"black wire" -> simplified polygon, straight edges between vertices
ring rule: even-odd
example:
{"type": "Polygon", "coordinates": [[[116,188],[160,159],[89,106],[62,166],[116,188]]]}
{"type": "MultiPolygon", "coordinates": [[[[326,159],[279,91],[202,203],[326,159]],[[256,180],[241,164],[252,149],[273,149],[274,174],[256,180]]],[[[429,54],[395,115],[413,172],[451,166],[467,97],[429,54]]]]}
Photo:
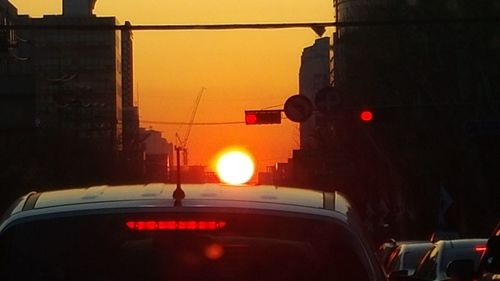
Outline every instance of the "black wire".
{"type": "MultiPolygon", "coordinates": [[[[195,122],[191,124],[194,126],[209,126],[228,125],[235,125],[246,124],[246,122],[242,121],[225,121],[221,122],[195,122]]],[[[141,120],[139,121],[142,123],[147,124],[168,125],[190,125],[190,123],[186,122],[165,121],[142,120],[141,120]]],[[[282,120],[286,120],[287,118],[282,116],[282,120]]]]}
{"type": "MultiPolygon", "coordinates": [[[[196,122],[192,123],[192,125],[197,126],[208,126],[213,125],[211,126],[218,125],[232,125],[245,124],[245,122],[243,121],[229,121],[227,122],[196,122]]],[[[149,124],[168,125],[191,125],[190,123],[186,122],[176,122],[160,121],[140,120],[141,123],[149,124]]]]}

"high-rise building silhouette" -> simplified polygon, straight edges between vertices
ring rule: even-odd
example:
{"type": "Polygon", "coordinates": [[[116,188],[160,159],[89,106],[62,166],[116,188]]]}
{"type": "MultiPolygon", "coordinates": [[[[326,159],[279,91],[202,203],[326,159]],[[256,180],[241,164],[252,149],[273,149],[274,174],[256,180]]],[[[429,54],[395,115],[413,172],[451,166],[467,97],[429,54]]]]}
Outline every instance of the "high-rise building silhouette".
{"type": "MultiPolygon", "coordinates": [[[[330,85],[330,42],[328,37],[316,39],[314,44],[304,49],[302,54],[299,75],[299,94],[306,96],[313,104],[317,93],[330,85]]],[[[316,119],[317,115],[317,110],[308,120],[300,124],[300,145],[301,149],[314,149],[318,147],[317,138],[318,131],[316,119]]]]}
{"type": "MultiPolygon", "coordinates": [[[[334,37],[334,87],[342,96],[343,109],[370,107],[374,114],[374,121],[366,127],[351,122],[343,149],[360,156],[375,152],[374,157],[353,157],[351,163],[360,169],[358,184],[378,191],[373,193],[373,201],[380,200],[385,193],[391,207],[391,216],[384,218],[390,220],[395,218],[419,221],[419,229],[408,227],[406,231],[427,232],[440,227],[453,227],[470,235],[484,231],[488,226],[485,222],[498,214],[498,208],[486,207],[498,205],[495,201],[500,195],[496,184],[498,180],[498,161],[500,157],[500,115],[498,110],[500,98],[500,28],[497,22],[489,21],[500,14],[500,3],[495,0],[473,1],[458,0],[452,1],[367,1],[361,0],[339,1],[334,2],[338,22],[367,23],[338,27],[334,37]],[[454,199],[455,212],[450,209],[448,225],[437,225],[437,208],[440,201],[439,187],[445,188],[454,199]],[[370,167],[364,175],[362,167],[370,167]],[[483,221],[473,218],[482,217],[483,221]]],[[[343,125],[335,118],[334,126],[339,127],[343,125]]]]}
{"type": "Polygon", "coordinates": [[[67,16],[76,17],[85,17],[93,15],[93,11],[95,4],[97,0],[63,0],[63,15],[67,16]]]}
{"type": "Polygon", "coordinates": [[[15,106],[21,96],[18,92],[22,89],[31,96],[30,102],[17,103],[14,113],[30,112],[28,125],[30,129],[31,149],[34,159],[44,159],[45,163],[34,163],[34,170],[40,170],[40,165],[47,171],[34,173],[40,182],[52,185],[67,184],[108,183],[128,179],[140,165],[138,108],[134,101],[133,86],[133,59],[132,34],[130,30],[121,30],[113,28],[120,23],[115,17],[98,17],[93,14],[95,0],[63,0],[63,15],[46,15],[41,18],[32,18],[28,16],[12,16],[11,23],[35,27],[31,29],[16,30],[14,40],[16,44],[8,54],[0,53],[0,67],[7,64],[10,84],[1,88],[16,98],[9,100],[9,107],[15,106]],[[74,26],[74,29],[57,29],[50,26],[74,26]],[[49,28],[36,29],[37,26],[45,26],[49,28]],[[95,27],[90,29],[80,28],[83,26],[95,27]]]}

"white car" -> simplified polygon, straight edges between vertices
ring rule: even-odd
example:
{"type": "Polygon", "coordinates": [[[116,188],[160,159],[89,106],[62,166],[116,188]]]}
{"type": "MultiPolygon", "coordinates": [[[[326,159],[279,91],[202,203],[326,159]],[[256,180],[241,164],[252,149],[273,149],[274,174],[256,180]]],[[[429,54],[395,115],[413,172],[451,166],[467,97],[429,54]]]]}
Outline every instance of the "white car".
{"type": "Polygon", "coordinates": [[[367,246],[353,211],[346,199],[337,193],[269,186],[183,185],[182,189],[170,184],[151,184],[144,186],[104,186],[28,194],[15,203],[0,224],[0,276],[3,281],[35,280],[39,281],[78,280],[86,281],[209,280],[333,280],[343,281],[362,280],[386,280],[371,248],[367,246]]]}
{"type": "Polygon", "coordinates": [[[432,248],[424,255],[417,268],[413,277],[413,280],[418,280],[439,281],[450,280],[450,267],[454,267],[453,271],[462,270],[470,265],[471,269],[467,272],[462,272],[462,273],[467,273],[468,277],[473,278],[472,274],[477,271],[480,259],[486,248],[487,239],[457,239],[453,240],[443,240],[436,242],[432,248]],[[460,265],[452,266],[456,262],[460,263],[460,265]]]}
{"type": "Polygon", "coordinates": [[[387,273],[394,273],[402,275],[413,275],[416,268],[419,262],[422,257],[433,245],[433,243],[425,241],[407,241],[398,245],[390,254],[388,260],[384,266],[387,273]]]}

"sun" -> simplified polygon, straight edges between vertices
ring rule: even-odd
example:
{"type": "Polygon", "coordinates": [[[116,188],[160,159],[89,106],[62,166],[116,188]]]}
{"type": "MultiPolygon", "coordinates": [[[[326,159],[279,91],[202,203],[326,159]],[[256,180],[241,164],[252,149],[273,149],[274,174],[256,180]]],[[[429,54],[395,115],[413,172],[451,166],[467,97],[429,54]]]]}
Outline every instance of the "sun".
{"type": "Polygon", "coordinates": [[[221,181],[225,183],[235,185],[247,183],[252,177],[254,173],[255,169],[255,165],[250,155],[244,152],[240,151],[232,150],[225,153],[221,155],[217,161],[216,168],[218,174],[221,181]]]}

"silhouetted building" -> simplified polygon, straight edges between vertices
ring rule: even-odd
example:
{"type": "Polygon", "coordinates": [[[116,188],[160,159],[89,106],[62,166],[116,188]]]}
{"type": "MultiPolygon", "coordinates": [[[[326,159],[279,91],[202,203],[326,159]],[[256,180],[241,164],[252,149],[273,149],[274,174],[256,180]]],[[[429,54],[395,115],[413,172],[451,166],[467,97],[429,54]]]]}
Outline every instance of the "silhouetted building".
{"type": "Polygon", "coordinates": [[[277,185],[288,186],[292,186],[296,185],[294,175],[295,175],[293,167],[293,159],[288,159],[288,163],[281,163],[283,162],[276,163],[274,179],[274,183],[277,185]]]}
{"type": "Polygon", "coordinates": [[[174,148],[172,143],[170,143],[163,137],[161,132],[150,129],[148,130],[141,128],[140,132],[143,148],[145,155],[144,169],[145,179],[146,182],[165,182],[169,181],[170,173],[173,168],[173,160],[174,148]]]}
{"type": "Polygon", "coordinates": [[[94,7],[97,0],[63,0],[63,15],[65,16],[78,17],[85,17],[92,16],[94,7]]]}
{"type": "Polygon", "coordinates": [[[277,181],[299,186],[323,190],[330,190],[335,189],[343,192],[348,184],[347,178],[352,176],[345,154],[335,142],[334,134],[336,133],[332,124],[332,115],[327,111],[335,107],[327,104],[334,101],[331,83],[331,51],[330,38],[317,39],[314,45],[304,49],[301,63],[299,80],[300,94],[306,96],[315,106],[314,112],[310,119],[300,124],[300,133],[301,141],[300,150],[294,150],[285,172],[278,170],[277,181]]]}
{"type": "MultiPolygon", "coordinates": [[[[4,29],[0,31],[0,172],[0,194],[0,212],[4,210],[13,199],[28,191],[28,185],[33,184],[34,176],[39,173],[37,162],[42,162],[36,158],[34,146],[36,142],[35,97],[35,85],[31,62],[25,58],[20,56],[20,45],[22,40],[14,31],[4,29]]],[[[5,0],[0,0],[0,28],[17,23],[17,9],[9,2],[5,0]]]]}
{"type": "MultiPolygon", "coordinates": [[[[19,38],[17,38],[15,32],[11,30],[0,30],[0,131],[9,130],[9,134],[25,132],[31,132],[35,125],[34,110],[34,83],[31,64],[27,59],[19,56],[19,38]]],[[[0,0],[0,26],[8,26],[16,23],[17,16],[17,9],[9,2],[5,0],[0,0]]]]}
{"type": "MultiPolygon", "coordinates": [[[[109,28],[119,24],[115,17],[97,17],[92,14],[95,0],[63,0],[63,15],[49,15],[42,18],[31,18],[27,16],[18,16],[14,6],[4,0],[0,0],[0,24],[16,23],[23,25],[44,26],[75,25],[75,30],[45,29],[22,30],[0,34],[0,38],[9,37],[7,52],[0,50],[0,94],[2,114],[8,114],[11,118],[2,118],[1,128],[11,127],[17,130],[29,128],[31,135],[26,132],[15,138],[30,140],[29,145],[23,145],[20,149],[31,152],[33,161],[19,161],[28,170],[33,169],[26,184],[36,185],[101,184],[129,180],[139,180],[142,157],[140,147],[138,109],[134,102],[133,87],[132,33],[109,28]],[[96,26],[95,30],[81,30],[82,26],[96,26]]],[[[17,150],[10,145],[4,148],[12,154],[17,150]]]]}
{"type": "MultiPolygon", "coordinates": [[[[314,103],[318,91],[329,86],[330,84],[330,45],[329,38],[320,38],[322,39],[317,39],[313,45],[304,49],[302,54],[299,75],[299,94],[304,96],[314,103]]],[[[318,147],[317,137],[318,133],[316,118],[316,113],[314,113],[307,121],[300,123],[300,145],[301,149],[314,149],[318,147]]]]}
{"type": "MultiPolygon", "coordinates": [[[[0,0],[0,26],[4,26],[11,25],[17,16],[17,8],[8,1],[6,0],[0,0]]],[[[14,32],[7,30],[0,30],[0,52],[3,53],[7,52],[12,43],[15,41],[14,32]]]]}
{"type": "MultiPolygon", "coordinates": [[[[125,173],[130,175],[132,180],[136,180],[140,178],[140,175],[136,173],[141,169],[137,169],[142,165],[142,152],[140,148],[139,121],[139,112],[134,93],[133,59],[133,36],[130,30],[124,29],[126,30],[122,30],[121,38],[122,78],[122,98],[123,120],[123,161],[125,165],[124,169],[125,173]]],[[[130,25],[130,21],[124,24],[130,25]]]]}
{"type": "Polygon", "coordinates": [[[212,171],[206,171],[205,174],[205,183],[220,183],[220,181],[219,177],[217,173],[212,171]]]}
{"type": "Polygon", "coordinates": [[[497,172],[500,155],[500,79],[500,28],[497,23],[481,22],[481,19],[496,17],[500,14],[500,4],[497,0],[474,1],[459,0],[453,1],[375,1],[354,0],[350,1],[335,1],[338,22],[398,21],[402,23],[410,20],[477,18],[478,22],[438,24],[362,25],[337,28],[334,38],[334,87],[342,96],[342,110],[330,120],[336,129],[347,128],[337,138],[337,145],[350,154],[350,162],[360,176],[353,182],[354,190],[368,190],[363,194],[369,202],[387,201],[388,213],[373,209],[377,204],[366,204],[366,213],[387,213],[379,218],[388,222],[411,222],[393,233],[407,236],[429,233],[437,228],[455,228],[466,234],[480,234],[492,219],[497,220],[499,189],[495,187],[500,179],[497,172]],[[442,199],[439,191],[441,186],[447,189],[454,202],[447,214],[449,218],[444,226],[437,218],[442,199]],[[356,117],[357,111],[367,107],[374,111],[374,121],[368,124],[361,124],[356,117]]]}
{"type": "Polygon", "coordinates": [[[206,170],[206,166],[200,165],[191,165],[189,166],[184,166],[182,171],[181,180],[182,183],[206,183],[208,174],[207,174],[206,170]]]}
{"type": "Polygon", "coordinates": [[[272,185],[276,183],[275,181],[276,171],[276,166],[267,166],[265,172],[259,172],[258,175],[258,184],[268,185],[272,185]]]}
{"type": "MultiPolygon", "coordinates": [[[[48,30],[32,32],[29,37],[34,46],[34,53],[33,58],[37,84],[37,114],[42,128],[52,128],[82,131],[84,128],[88,131],[87,135],[101,140],[103,150],[110,151],[122,151],[122,122],[123,118],[122,87],[121,32],[112,29],[95,31],[74,31],[48,30]]],[[[40,19],[26,19],[31,25],[80,25],[113,26],[117,24],[117,20],[113,17],[102,18],[98,17],[46,16],[40,19]]]]}

